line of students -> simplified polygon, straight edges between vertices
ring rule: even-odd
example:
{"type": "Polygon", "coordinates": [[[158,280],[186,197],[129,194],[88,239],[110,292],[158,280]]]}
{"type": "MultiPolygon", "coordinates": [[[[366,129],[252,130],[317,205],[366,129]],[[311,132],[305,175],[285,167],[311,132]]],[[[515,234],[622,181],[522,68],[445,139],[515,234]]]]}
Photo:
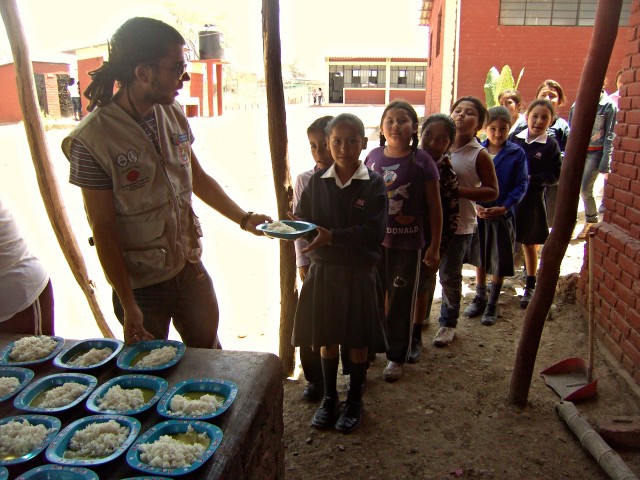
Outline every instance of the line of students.
{"type": "MultiPolygon", "coordinates": [[[[309,383],[302,394],[306,400],[324,399],[312,418],[312,425],[349,433],[360,426],[363,406],[362,398],[369,358],[377,352],[386,352],[388,362],[382,376],[388,383],[402,378],[405,363],[418,361],[422,350],[421,326],[430,309],[437,271],[443,289],[438,331],[432,344],[444,347],[453,341],[460,311],[463,261],[469,261],[467,253],[474,250],[478,253],[472,260],[482,274],[493,275],[489,298],[479,281],[476,306],[485,326],[495,323],[501,278],[513,274],[513,235],[528,247],[545,241],[548,232],[543,197],[544,186],[558,181],[560,156],[556,142],[545,133],[555,115],[553,107],[547,100],[533,101],[526,114],[528,128],[510,141],[506,140],[512,117],[503,106],[489,110],[487,140],[482,146],[475,136],[484,125],[487,111],[478,99],[464,96],[454,103],[449,117],[438,113],[423,122],[421,143],[418,136],[418,115],[408,102],[394,101],[386,107],[381,118],[381,145],[370,152],[364,162],[358,159],[367,142],[362,121],[349,113],[317,120],[307,131],[316,167],[300,176],[294,191],[294,210],[290,217],[308,220],[319,226],[314,237],[297,243],[297,261],[303,283],[294,323],[293,346],[300,346],[303,371],[309,383]],[[341,350],[344,369],[350,376],[346,401],[341,409],[336,384],[341,350]],[[531,199],[517,206],[528,188],[531,199]],[[518,230],[518,216],[525,219],[518,230]]],[[[536,266],[528,263],[527,288],[533,294],[536,266]]]]}

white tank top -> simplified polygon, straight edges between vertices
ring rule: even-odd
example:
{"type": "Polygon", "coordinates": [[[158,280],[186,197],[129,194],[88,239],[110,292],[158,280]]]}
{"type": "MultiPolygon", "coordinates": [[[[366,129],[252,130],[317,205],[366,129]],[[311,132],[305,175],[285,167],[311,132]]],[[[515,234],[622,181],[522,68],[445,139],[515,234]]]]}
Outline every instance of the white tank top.
{"type": "MultiPolygon", "coordinates": [[[[483,148],[474,137],[471,141],[451,154],[451,164],[458,178],[459,187],[479,187],[481,182],[476,170],[476,159],[478,154],[483,148]]],[[[467,199],[459,198],[459,223],[455,234],[472,234],[475,230],[477,222],[477,216],[474,201],[467,199]]]]}

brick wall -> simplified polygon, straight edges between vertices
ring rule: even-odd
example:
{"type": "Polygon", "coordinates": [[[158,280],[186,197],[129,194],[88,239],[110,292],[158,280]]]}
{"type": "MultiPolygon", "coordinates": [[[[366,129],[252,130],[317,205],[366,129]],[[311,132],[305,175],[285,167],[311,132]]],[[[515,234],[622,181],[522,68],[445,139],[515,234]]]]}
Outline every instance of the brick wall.
{"type": "MultiPolygon", "coordinates": [[[[630,26],[625,37],[626,55],[622,61],[623,73],[621,93],[612,164],[604,195],[606,210],[603,221],[594,227],[594,283],[593,287],[596,328],[596,335],[640,386],[640,115],[637,110],[640,106],[640,25],[640,0],[634,0],[632,7],[630,26]]],[[[578,299],[584,308],[588,303],[588,258],[585,246],[585,260],[578,285],[578,299]]]]}
{"type": "Polygon", "coordinates": [[[435,0],[431,11],[430,30],[430,38],[428,55],[429,59],[429,65],[427,71],[427,85],[425,97],[425,116],[440,112],[440,100],[443,87],[442,83],[443,55],[441,46],[439,54],[436,54],[436,47],[438,31],[437,25],[439,12],[442,12],[442,25],[446,24],[448,20],[444,14],[444,0],[435,0]]]}

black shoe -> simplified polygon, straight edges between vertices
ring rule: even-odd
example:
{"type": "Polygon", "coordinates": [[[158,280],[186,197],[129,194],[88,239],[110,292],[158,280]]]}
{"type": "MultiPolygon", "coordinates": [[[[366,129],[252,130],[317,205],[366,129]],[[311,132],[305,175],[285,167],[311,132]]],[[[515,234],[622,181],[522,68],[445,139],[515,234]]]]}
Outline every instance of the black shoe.
{"type": "Polygon", "coordinates": [[[415,363],[421,358],[423,344],[421,339],[412,338],[407,360],[408,363],[415,363]]]}
{"type": "Polygon", "coordinates": [[[531,301],[534,293],[534,289],[532,288],[527,288],[525,287],[523,295],[520,302],[520,308],[522,308],[526,309],[531,301]]]}
{"type": "Polygon", "coordinates": [[[481,324],[486,326],[490,326],[495,324],[497,320],[497,304],[487,304],[487,305],[481,320],[481,324]]]}
{"type": "Polygon", "coordinates": [[[483,313],[487,304],[487,298],[476,295],[470,304],[465,308],[464,313],[467,317],[472,318],[479,316],[483,313]]]}
{"type": "Polygon", "coordinates": [[[337,415],[338,399],[335,397],[324,397],[320,406],[313,415],[312,422],[312,426],[319,428],[332,428],[335,424],[337,415]]]}
{"type": "Polygon", "coordinates": [[[359,427],[361,422],[363,406],[362,401],[346,400],[344,409],[335,424],[335,429],[344,433],[351,433],[359,427]]]}
{"type": "Polygon", "coordinates": [[[314,403],[321,399],[323,395],[323,385],[316,383],[310,383],[305,386],[301,395],[301,400],[314,403]]]}

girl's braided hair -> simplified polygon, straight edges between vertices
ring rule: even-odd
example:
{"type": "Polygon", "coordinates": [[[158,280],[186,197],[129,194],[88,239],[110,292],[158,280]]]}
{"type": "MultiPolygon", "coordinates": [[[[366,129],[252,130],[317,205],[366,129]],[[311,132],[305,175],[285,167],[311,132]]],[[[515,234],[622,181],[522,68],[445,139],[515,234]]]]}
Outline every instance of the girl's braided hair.
{"type": "Polygon", "coordinates": [[[185,40],[176,29],[165,23],[155,19],[144,17],[136,17],[128,20],[116,31],[108,45],[109,60],[104,62],[100,68],[89,72],[92,80],[84,92],[84,96],[90,100],[86,110],[91,111],[96,107],[104,106],[112,99],[114,87],[117,81],[119,87],[127,86],[135,79],[135,69],[138,65],[146,63],[153,63],[166,56],[171,45],[185,45],[185,40]]]}
{"type": "MultiPolygon", "coordinates": [[[[380,128],[380,146],[384,147],[386,143],[386,139],[382,131],[382,124],[386,115],[389,110],[397,108],[406,110],[416,128],[419,124],[418,116],[415,110],[407,101],[401,100],[395,100],[388,104],[382,114],[380,128]]],[[[412,136],[411,150],[415,152],[418,149],[419,141],[417,130],[412,136]]]]}

